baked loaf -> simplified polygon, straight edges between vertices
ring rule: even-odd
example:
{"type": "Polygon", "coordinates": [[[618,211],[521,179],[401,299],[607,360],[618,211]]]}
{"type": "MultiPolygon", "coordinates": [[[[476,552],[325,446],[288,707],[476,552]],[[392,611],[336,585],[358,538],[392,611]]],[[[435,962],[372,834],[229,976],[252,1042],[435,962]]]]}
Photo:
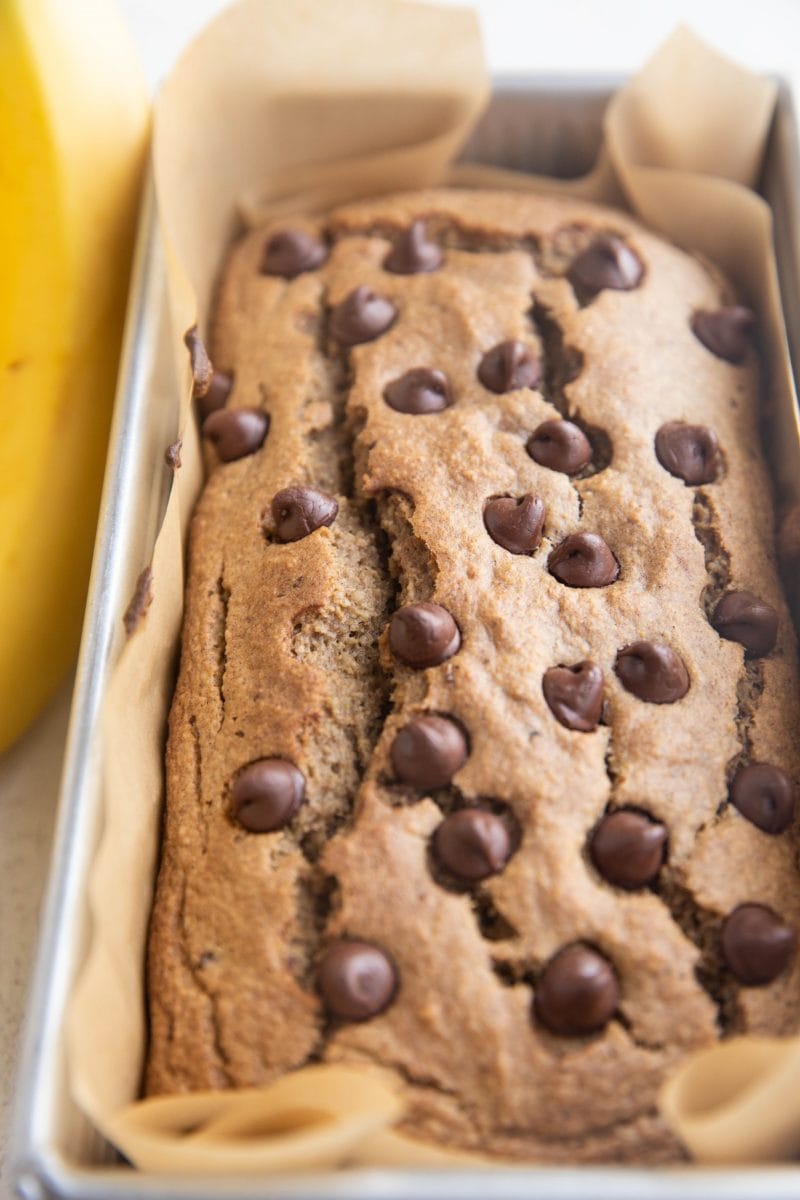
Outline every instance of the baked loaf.
{"type": "Polygon", "coordinates": [[[375,1064],[394,1072],[409,1104],[403,1128],[420,1138],[506,1157],[550,1162],[679,1160],[682,1150],[655,1111],[658,1083],[686,1053],[733,1032],[790,1033],[800,1028],[800,917],[795,800],[800,758],[795,636],[777,575],[770,484],[760,446],[758,377],[750,314],[707,267],[610,209],[520,194],[425,191],[347,206],[319,223],[300,220],[247,234],[234,248],[219,290],[211,356],[217,371],[199,384],[211,475],[193,521],[180,673],[169,725],[165,834],[149,952],[151,1036],[147,1093],[258,1085],[311,1061],[375,1064]]]}

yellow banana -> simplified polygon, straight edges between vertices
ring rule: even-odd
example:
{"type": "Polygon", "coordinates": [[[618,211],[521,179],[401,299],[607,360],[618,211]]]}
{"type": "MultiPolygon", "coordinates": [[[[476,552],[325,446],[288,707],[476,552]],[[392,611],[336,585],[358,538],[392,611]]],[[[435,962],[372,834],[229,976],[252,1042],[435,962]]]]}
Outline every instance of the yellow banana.
{"type": "Polygon", "coordinates": [[[0,0],[0,410],[0,750],[16,738],[49,697],[74,656],[81,624],[113,398],[149,112],[147,91],[129,35],[111,0],[0,0]]]}

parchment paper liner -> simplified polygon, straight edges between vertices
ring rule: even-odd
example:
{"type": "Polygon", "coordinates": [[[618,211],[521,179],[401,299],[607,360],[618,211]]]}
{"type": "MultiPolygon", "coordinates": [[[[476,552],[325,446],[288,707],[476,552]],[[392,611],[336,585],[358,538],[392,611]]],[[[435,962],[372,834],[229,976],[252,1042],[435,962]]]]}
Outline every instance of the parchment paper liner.
{"type": "MultiPolygon", "coordinates": [[[[491,169],[449,165],[482,107],[488,89],[475,20],[469,12],[386,0],[244,0],[217,19],[186,51],[156,103],[154,170],[167,263],[171,334],[153,372],[153,395],[172,394],[176,370],[183,383],[180,417],[182,459],[152,560],[154,602],[120,656],[104,707],[103,831],[91,871],[89,950],[68,1011],[68,1076],[71,1093],[92,1121],[137,1167],[163,1172],[231,1174],[372,1163],[412,1166],[482,1165],[481,1158],[424,1145],[391,1131],[403,1104],[391,1075],[325,1064],[304,1069],[265,1088],[136,1102],[146,1035],[143,990],[143,956],[156,860],[162,785],[161,751],[181,616],[183,540],[201,476],[183,333],[197,318],[202,329],[216,273],[240,211],[251,221],[294,211],[320,211],[344,199],[443,182],[561,192],[628,206],[648,225],[719,264],[760,314],[760,331],[770,370],[770,408],[776,481],[782,506],[800,504],[800,440],[772,246],[770,209],[754,193],[775,99],[774,85],[730,64],[681,29],[613,100],[605,115],[603,148],[596,167],[586,178],[568,183],[491,169]]],[[[744,1038],[691,1058],[664,1089],[663,1113],[699,1161],[763,1160],[800,1150],[800,1041],[744,1038]]]]}

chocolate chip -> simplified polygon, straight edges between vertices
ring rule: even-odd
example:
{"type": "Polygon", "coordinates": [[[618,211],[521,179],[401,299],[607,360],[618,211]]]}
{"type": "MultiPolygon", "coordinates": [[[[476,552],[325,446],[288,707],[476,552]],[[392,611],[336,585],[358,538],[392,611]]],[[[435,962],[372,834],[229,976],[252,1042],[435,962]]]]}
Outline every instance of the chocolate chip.
{"type": "Polygon", "coordinates": [[[756,320],[754,312],[745,306],[736,305],[725,307],[715,311],[698,311],[691,318],[691,329],[700,342],[715,355],[734,364],[740,364],[746,356],[751,334],[756,320]]]}
{"type": "Polygon", "coordinates": [[[796,796],[793,781],[780,767],[765,763],[752,763],[739,768],[732,781],[730,792],[730,801],[744,817],[764,832],[773,835],[778,835],[786,830],[794,818],[796,796]]]}
{"type": "Polygon", "coordinates": [[[602,537],[592,533],[576,533],[567,536],[548,556],[548,571],[562,583],[571,587],[604,587],[614,582],[619,576],[619,564],[602,537]]]}
{"type": "Polygon", "coordinates": [[[384,400],[391,408],[399,412],[410,414],[425,414],[441,411],[451,404],[452,400],[446,375],[441,370],[426,368],[413,368],[388,384],[383,393],[384,400]]]}
{"type": "Polygon", "coordinates": [[[614,1015],[619,1001],[619,988],[615,971],[605,957],[587,946],[576,944],[565,948],[556,954],[547,965],[535,988],[534,1009],[536,1017],[551,1032],[564,1036],[580,1036],[596,1032],[603,1028],[614,1015]]]}
{"type": "Polygon", "coordinates": [[[397,971],[389,955],[379,947],[371,943],[353,939],[341,939],[328,947],[321,959],[318,972],[318,984],[325,1006],[335,1016],[347,1021],[362,1021],[378,1015],[390,1005],[396,993],[398,984],[397,971]]]}
{"type": "Polygon", "coordinates": [[[548,468],[571,476],[577,474],[592,460],[592,448],[586,436],[578,426],[567,420],[553,419],[544,422],[531,434],[526,446],[527,452],[534,461],[548,468]]]}
{"type": "Polygon", "coordinates": [[[769,653],[776,644],[778,629],[778,614],[774,608],[748,591],[732,591],[724,595],[717,604],[711,618],[711,624],[724,638],[738,642],[745,648],[749,657],[760,657],[769,653]]]}
{"type": "Polygon", "coordinates": [[[533,553],[540,543],[545,515],[545,505],[541,499],[531,494],[527,494],[519,498],[500,497],[489,500],[484,507],[484,524],[491,538],[499,545],[513,554],[526,555],[533,553]]]}
{"type": "Polygon", "coordinates": [[[239,408],[237,409],[221,409],[210,414],[203,423],[202,430],[203,436],[213,444],[220,459],[226,463],[254,453],[262,446],[268,432],[270,421],[269,415],[261,410],[252,408],[239,408]]]}
{"type": "Polygon", "coordinates": [[[594,295],[605,289],[630,290],[638,286],[643,274],[643,266],[635,252],[618,236],[600,233],[573,261],[568,272],[568,277],[573,286],[581,292],[594,295]]]}
{"type": "Polygon", "coordinates": [[[240,770],[234,778],[231,791],[231,816],[244,828],[251,832],[270,832],[285,826],[297,812],[305,797],[305,778],[297,767],[289,761],[278,758],[265,758],[254,761],[240,770]]]}
{"type": "Polygon", "coordinates": [[[670,647],[664,644],[641,640],[624,647],[616,656],[615,672],[625,688],[639,699],[652,703],[672,703],[683,697],[689,689],[690,681],[687,669],[681,657],[670,647]]]}
{"type": "Polygon", "coordinates": [[[603,878],[621,888],[632,890],[644,887],[655,878],[663,864],[667,837],[667,828],[643,814],[632,810],[618,810],[606,815],[597,826],[590,840],[589,849],[593,863],[603,878]]]}
{"type": "Polygon", "coordinates": [[[327,248],[321,240],[301,230],[287,229],[275,233],[266,244],[261,263],[261,273],[292,279],[305,272],[314,270],[321,266],[328,256],[327,248]]]}
{"type": "Polygon", "coordinates": [[[393,323],[397,315],[396,306],[386,297],[378,294],[366,285],[360,285],[346,296],[342,301],[331,310],[329,325],[331,335],[343,346],[349,346],[374,340],[388,329],[393,323]]]}
{"type": "Polygon", "coordinates": [[[543,677],[543,692],[547,703],[557,720],[568,729],[586,732],[595,731],[602,713],[604,678],[602,670],[591,661],[584,661],[572,666],[559,666],[547,669],[543,677]]]}
{"type": "Polygon", "coordinates": [[[193,325],[185,332],[183,340],[190,353],[190,361],[193,380],[193,398],[203,398],[207,393],[212,380],[213,369],[204,344],[198,333],[197,326],[193,325]]]}
{"type": "Polygon", "coordinates": [[[748,986],[762,986],[770,983],[785,970],[794,954],[796,946],[796,932],[781,920],[770,908],[759,904],[744,904],[732,911],[723,922],[721,933],[721,943],[723,958],[737,980],[748,986]]]}
{"type": "Polygon", "coordinates": [[[391,748],[391,759],[394,771],[399,781],[423,789],[433,789],[447,786],[466,761],[468,754],[467,740],[461,728],[453,721],[437,715],[422,715],[411,719],[396,735],[391,748]]]}
{"type": "Polygon", "coordinates": [[[457,879],[471,882],[481,880],[502,870],[511,855],[511,840],[508,828],[500,816],[477,808],[467,808],[452,813],[438,826],[433,837],[433,848],[437,859],[447,872],[457,879]]]}
{"type": "Polygon", "coordinates": [[[490,391],[499,394],[526,387],[533,388],[537,386],[542,376],[541,362],[532,350],[521,341],[507,340],[495,346],[484,355],[478,367],[478,379],[490,391]]]}
{"type": "Polygon", "coordinates": [[[400,233],[384,261],[384,269],[397,274],[410,274],[431,272],[440,267],[443,261],[443,253],[439,245],[427,238],[423,220],[417,220],[406,230],[400,233]]]}
{"type": "Polygon", "coordinates": [[[164,457],[166,465],[173,470],[177,470],[181,468],[182,462],[181,454],[182,448],[182,440],[178,439],[167,447],[164,457]]]}
{"type": "Polygon", "coordinates": [[[298,541],[323,526],[330,526],[336,518],[339,506],[335,497],[324,492],[307,486],[290,486],[276,493],[271,502],[271,511],[278,539],[285,543],[298,541]]]}
{"type": "Polygon", "coordinates": [[[459,629],[454,619],[447,609],[435,603],[421,602],[406,605],[396,611],[392,616],[389,629],[389,645],[396,658],[410,666],[420,669],[438,665],[453,656],[460,649],[461,638],[459,629]]]}
{"type": "Polygon", "coordinates": [[[717,479],[721,463],[718,439],[713,430],[703,425],[691,425],[680,422],[670,422],[661,426],[655,437],[655,448],[658,461],[670,473],[690,485],[707,484],[717,479]]]}
{"type": "Polygon", "coordinates": [[[233,374],[219,371],[213,371],[208,388],[203,396],[195,395],[197,409],[201,422],[213,412],[224,407],[233,386],[233,374]]]}

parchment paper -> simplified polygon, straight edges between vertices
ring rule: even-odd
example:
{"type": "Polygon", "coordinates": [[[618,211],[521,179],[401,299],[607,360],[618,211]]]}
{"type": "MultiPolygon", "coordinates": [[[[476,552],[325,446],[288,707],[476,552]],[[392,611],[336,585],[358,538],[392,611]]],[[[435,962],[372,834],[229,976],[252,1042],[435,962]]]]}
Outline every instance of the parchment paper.
{"type": "MultiPolygon", "coordinates": [[[[750,189],[756,184],[775,99],[775,87],[722,59],[682,29],[608,106],[603,149],[591,175],[570,183],[450,164],[482,107],[488,90],[475,19],[469,12],[388,0],[243,0],[219,17],[185,52],[157,102],[153,154],[160,223],[168,266],[171,350],[155,364],[154,395],[181,378],[181,460],[152,562],[152,602],[123,649],[105,703],[103,730],[103,833],[91,868],[89,949],[68,1011],[68,1084],[73,1097],[99,1129],[139,1168],[165,1172],[219,1174],[370,1163],[435,1166],[483,1164],[481,1159],[414,1142],[391,1131],[403,1105],[390,1076],[380,1072],[323,1065],[301,1070],[263,1089],[137,1101],[146,1036],[143,987],[144,953],[159,834],[164,732],[181,617],[184,536],[201,475],[184,333],[196,321],[204,329],[216,273],[237,223],[286,212],[323,210],[334,203],[374,193],[441,183],[555,191],[628,206],[653,228],[719,264],[758,311],[767,362],[773,455],[780,505],[795,515],[800,511],[800,441],[772,247],[769,209],[750,189]]],[[[800,1149],[800,1042],[741,1039],[691,1059],[664,1090],[663,1111],[699,1161],[776,1158],[800,1149]]]]}

